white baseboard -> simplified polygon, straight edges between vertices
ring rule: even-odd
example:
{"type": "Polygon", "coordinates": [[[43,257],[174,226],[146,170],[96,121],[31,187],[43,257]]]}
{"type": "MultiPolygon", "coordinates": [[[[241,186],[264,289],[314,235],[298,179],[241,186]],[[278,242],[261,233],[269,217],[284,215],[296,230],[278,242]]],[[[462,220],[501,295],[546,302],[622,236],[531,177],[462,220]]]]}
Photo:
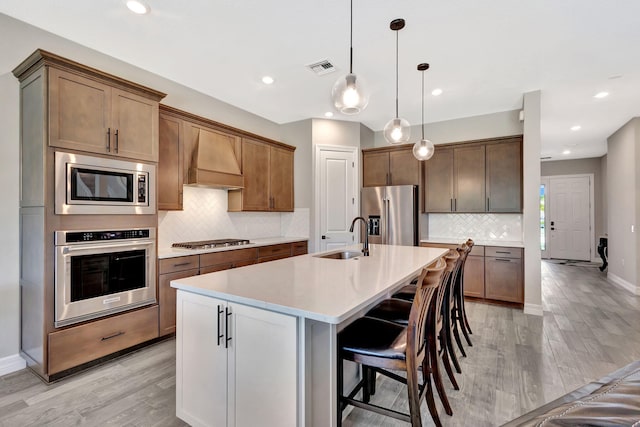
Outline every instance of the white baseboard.
{"type": "Polygon", "coordinates": [[[608,271],[607,275],[607,279],[611,282],[636,295],[640,295],[640,288],[627,281],[616,275],[608,271]]]}
{"type": "Polygon", "coordinates": [[[17,354],[11,356],[5,357],[0,359],[0,376],[6,375],[13,372],[26,368],[26,361],[21,357],[17,354]]]}
{"type": "Polygon", "coordinates": [[[543,309],[541,304],[535,304],[525,303],[524,308],[524,313],[527,314],[539,316],[543,316],[543,309]]]}

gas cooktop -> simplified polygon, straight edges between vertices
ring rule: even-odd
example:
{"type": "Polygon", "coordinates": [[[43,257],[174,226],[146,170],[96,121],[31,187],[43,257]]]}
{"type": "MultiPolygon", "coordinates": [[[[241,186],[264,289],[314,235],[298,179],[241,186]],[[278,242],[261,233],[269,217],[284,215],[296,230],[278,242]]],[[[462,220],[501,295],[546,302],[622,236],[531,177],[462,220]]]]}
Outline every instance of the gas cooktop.
{"type": "Polygon", "coordinates": [[[221,247],[238,246],[250,244],[250,241],[245,239],[218,239],[214,240],[209,240],[188,242],[176,243],[172,244],[172,247],[176,248],[191,249],[205,249],[221,247]]]}

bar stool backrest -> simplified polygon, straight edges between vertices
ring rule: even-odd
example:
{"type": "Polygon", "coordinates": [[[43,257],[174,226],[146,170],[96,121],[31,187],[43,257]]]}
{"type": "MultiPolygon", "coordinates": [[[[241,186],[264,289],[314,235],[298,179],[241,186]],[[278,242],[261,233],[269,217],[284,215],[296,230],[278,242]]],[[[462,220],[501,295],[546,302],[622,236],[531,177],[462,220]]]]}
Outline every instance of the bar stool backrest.
{"type": "Polygon", "coordinates": [[[436,332],[439,332],[442,327],[443,320],[442,305],[454,270],[460,257],[456,250],[449,250],[449,252],[445,255],[446,267],[443,274],[442,285],[438,288],[438,292],[435,301],[434,313],[436,322],[436,332]]]}

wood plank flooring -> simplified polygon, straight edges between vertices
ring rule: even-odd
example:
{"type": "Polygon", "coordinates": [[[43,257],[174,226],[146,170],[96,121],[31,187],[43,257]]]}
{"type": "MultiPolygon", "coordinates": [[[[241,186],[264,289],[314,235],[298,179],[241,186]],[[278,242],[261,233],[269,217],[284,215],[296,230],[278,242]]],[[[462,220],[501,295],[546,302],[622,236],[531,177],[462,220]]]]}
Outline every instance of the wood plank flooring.
{"type": "MultiPolygon", "coordinates": [[[[466,348],[468,357],[460,359],[463,374],[456,375],[461,390],[454,391],[444,377],[454,414],[451,418],[438,406],[444,426],[490,426],[499,425],[631,362],[640,357],[640,298],[607,282],[597,268],[542,263],[543,317],[525,315],[522,311],[492,305],[468,303],[468,315],[474,333],[471,337],[475,346],[466,348]]],[[[0,426],[184,426],[183,422],[175,417],[175,340],[168,340],[47,386],[27,369],[0,378],[0,426]]],[[[378,390],[373,401],[403,411],[407,411],[406,393],[401,384],[383,378],[378,383],[378,390]]],[[[345,426],[404,426],[408,424],[355,408],[344,421],[345,426]]],[[[425,425],[433,425],[423,402],[423,418],[425,425]]]]}

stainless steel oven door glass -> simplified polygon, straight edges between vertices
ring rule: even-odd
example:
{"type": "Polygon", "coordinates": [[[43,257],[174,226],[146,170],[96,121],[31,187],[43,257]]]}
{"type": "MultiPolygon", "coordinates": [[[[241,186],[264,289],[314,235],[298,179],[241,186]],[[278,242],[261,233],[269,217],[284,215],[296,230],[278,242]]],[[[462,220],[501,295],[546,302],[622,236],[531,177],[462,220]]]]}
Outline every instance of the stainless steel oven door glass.
{"type": "Polygon", "coordinates": [[[140,163],[61,152],[55,152],[55,214],[152,214],[156,213],[155,188],[155,165],[140,163]]]}
{"type": "MultiPolygon", "coordinates": [[[[149,229],[149,238],[118,238],[114,240],[65,243],[65,234],[73,232],[56,232],[55,267],[55,326],[60,327],[151,304],[156,303],[156,252],[155,229],[149,229]]],[[[112,233],[137,232],[137,230],[120,230],[112,233]]],[[[95,236],[100,232],[86,232],[95,236]]],[[[84,232],[74,232],[80,234],[84,232]]]]}

